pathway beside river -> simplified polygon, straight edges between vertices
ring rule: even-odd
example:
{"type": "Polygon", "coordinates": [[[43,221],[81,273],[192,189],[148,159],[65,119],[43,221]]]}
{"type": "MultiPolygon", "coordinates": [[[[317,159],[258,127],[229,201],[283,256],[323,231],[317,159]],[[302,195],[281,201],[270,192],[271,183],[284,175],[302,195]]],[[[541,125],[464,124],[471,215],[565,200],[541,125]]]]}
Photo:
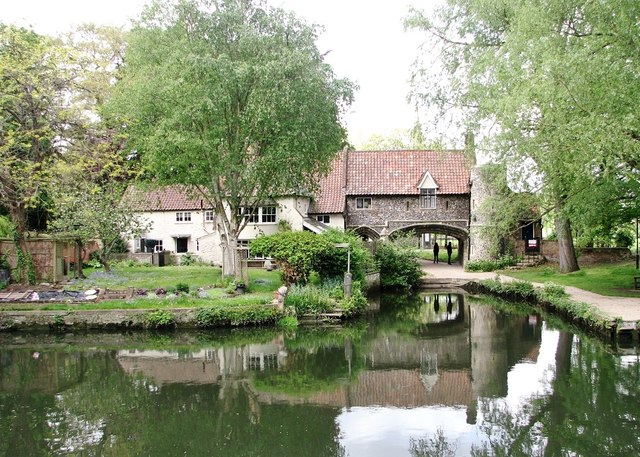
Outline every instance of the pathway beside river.
{"type": "MultiPolygon", "coordinates": [[[[625,322],[636,321],[640,321],[640,298],[604,296],[574,287],[566,286],[565,289],[570,296],[572,300],[587,303],[599,309],[603,315],[607,316],[614,320],[618,318],[625,322]]],[[[426,282],[429,278],[477,281],[487,279],[496,279],[496,272],[466,272],[460,264],[449,265],[446,263],[441,263],[435,264],[429,261],[423,261],[421,265],[423,270],[428,276],[426,282]]],[[[513,281],[517,279],[501,273],[500,280],[505,281],[513,281]]],[[[539,283],[532,283],[536,286],[543,286],[539,283]]]]}

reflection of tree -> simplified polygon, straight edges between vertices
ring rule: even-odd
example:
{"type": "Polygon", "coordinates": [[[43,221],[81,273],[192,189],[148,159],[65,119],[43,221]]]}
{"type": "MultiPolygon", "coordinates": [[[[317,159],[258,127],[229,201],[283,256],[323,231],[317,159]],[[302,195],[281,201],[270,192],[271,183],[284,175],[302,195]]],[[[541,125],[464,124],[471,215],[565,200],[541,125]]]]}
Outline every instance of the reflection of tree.
{"type": "Polygon", "coordinates": [[[504,402],[497,400],[484,402],[481,406],[484,421],[480,427],[489,441],[474,449],[473,456],[533,456],[596,455],[617,456],[635,455],[640,441],[640,393],[639,389],[640,373],[637,365],[626,367],[617,362],[615,357],[585,339],[580,340],[577,353],[572,357],[573,335],[560,331],[556,353],[555,379],[546,387],[547,394],[533,397],[516,412],[510,411],[504,402]]]}
{"type": "MultiPolygon", "coordinates": [[[[226,456],[230,455],[261,456],[304,455],[328,456],[345,455],[339,443],[336,417],[340,410],[303,405],[296,406],[260,404],[243,379],[220,380],[218,384],[187,385],[181,384],[156,385],[153,380],[125,374],[116,360],[116,351],[88,351],[68,354],[52,351],[38,360],[40,370],[50,375],[50,379],[66,379],[70,373],[80,373],[73,382],[60,389],[44,386],[35,392],[33,388],[15,389],[11,392],[4,383],[0,395],[0,455],[23,456],[79,455],[124,456],[154,455],[226,456]]],[[[6,381],[6,367],[22,365],[16,379],[24,378],[38,379],[38,370],[30,370],[30,351],[0,351],[2,382],[6,381]]]]}
{"type": "Polygon", "coordinates": [[[418,439],[410,438],[410,448],[409,450],[412,456],[417,457],[455,457],[457,446],[447,440],[442,429],[438,429],[433,438],[429,437],[418,439]]]}
{"type": "Polygon", "coordinates": [[[336,389],[343,380],[352,379],[362,366],[362,358],[353,356],[354,350],[362,341],[362,336],[367,327],[360,325],[343,328],[319,328],[301,329],[296,332],[295,340],[289,338],[286,343],[288,350],[285,366],[276,371],[264,371],[256,373],[253,378],[253,385],[258,390],[266,392],[277,392],[289,394],[311,394],[336,389]]]}

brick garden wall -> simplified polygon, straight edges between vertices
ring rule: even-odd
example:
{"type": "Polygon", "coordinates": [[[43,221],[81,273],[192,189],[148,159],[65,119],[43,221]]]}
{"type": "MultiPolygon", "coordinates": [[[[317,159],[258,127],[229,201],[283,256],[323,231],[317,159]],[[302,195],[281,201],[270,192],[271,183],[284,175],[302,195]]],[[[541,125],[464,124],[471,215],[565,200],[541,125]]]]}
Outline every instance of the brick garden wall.
{"type": "MultiPolygon", "coordinates": [[[[59,281],[63,279],[63,256],[64,242],[47,239],[34,238],[25,240],[27,250],[31,255],[35,271],[36,281],[59,281]]],[[[0,241],[0,253],[6,256],[12,269],[16,268],[18,262],[15,248],[13,240],[4,239],[0,241]]],[[[13,278],[14,281],[19,278],[13,278]]]]}
{"type": "MultiPolygon", "coordinates": [[[[578,254],[578,263],[582,265],[584,264],[607,263],[613,263],[631,259],[632,255],[631,251],[627,248],[580,248],[577,250],[578,254]]],[[[545,258],[552,262],[558,262],[558,245],[557,241],[552,241],[544,240],[542,243],[542,253],[545,258]]]]}

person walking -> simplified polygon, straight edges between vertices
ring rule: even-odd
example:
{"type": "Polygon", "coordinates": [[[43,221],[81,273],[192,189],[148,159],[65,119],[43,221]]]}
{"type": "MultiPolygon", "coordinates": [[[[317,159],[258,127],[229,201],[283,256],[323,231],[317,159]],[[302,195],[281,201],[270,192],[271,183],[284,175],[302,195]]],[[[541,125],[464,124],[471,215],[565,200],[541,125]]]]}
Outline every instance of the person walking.
{"type": "Polygon", "coordinates": [[[434,258],[434,263],[439,263],[438,255],[439,253],[439,246],[437,242],[437,240],[434,244],[433,248],[434,258]]]}
{"type": "Polygon", "coordinates": [[[446,246],[446,248],[448,259],[448,264],[451,265],[452,248],[452,244],[449,240],[449,242],[446,246]]]}

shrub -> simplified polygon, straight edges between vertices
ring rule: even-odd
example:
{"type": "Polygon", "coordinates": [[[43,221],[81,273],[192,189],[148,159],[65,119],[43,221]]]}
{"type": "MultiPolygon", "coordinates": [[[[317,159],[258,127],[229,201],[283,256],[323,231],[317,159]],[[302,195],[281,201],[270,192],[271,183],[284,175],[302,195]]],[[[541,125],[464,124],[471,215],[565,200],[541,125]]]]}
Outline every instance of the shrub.
{"type": "Polygon", "coordinates": [[[375,254],[375,259],[378,265],[380,272],[381,288],[407,288],[418,285],[421,277],[422,273],[415,251],[411,249],[406,249],[387,241],[378,244],[375,254]]]}
{"type": "Polygon", "coordinates": [[[183,293],[188,294],[190,289],[188,284],[181,282],[176,285],[175,290],[178,293],[183,293]]]}
{"type": "Polygon", "coordinates": [[[278,263],[281,271],[283,282],[288,285],[295,284],[304,284],[308,282],[311,271],[315,269],[326,252],[336,249],[329,240],[310,232],[282,232],[267,236],[260,236],[251,242],[251,254],[260,254],[273,257],[278,263]]]}
{"type": "Polygon", "coordinates": [[[175,317],[174,313],[168,310],[155,310],[150,312],[145,315],[145,326],[148,328],[158,328],[156,329],[173,327],[175,324],[175,317]]]}
{"type": "Polygon", "coordinates": [[[10,270],[10,265],[8,259],[9,258],[5,255],[0,254],[0,269],[10,270]]]}
{"type": "Polygon", "coordinates": [[[550,282],[545,282],[543,289],[536,289],[536,294],[539,299],[545,301],[551,301],[554,299],[568,297],[564,287],[554,283],[550,282]]]}
{"type": "Polygon", "coordinates": [[[368,305],[367,299],[362,292],[360,287],[354,287],[352,290],[352,294],[349,298],[345,298],[342,303],[342,309],[345,315],[349,316],[360,313],[365,310],[368,305]]]}
{"type": "Polygon", "coordinates": [[[497,259],[491,260],[475,260],[466,262],[465,267],[466,271],[475,272],[489,272],[506,268],[512,266],[516,264],[516,260],[513,256],[509,255],[505,255],[497,259]]]}
{"type": "Polygon", "coordinates": [[[288,329],[296,328],[298,325],[298,321],[296,317],[294,316],[285,316],[277,321],[277,326],[281,328],[288,329]]]}
{"type": "Polygon", "coordinates": [[[195,265],[199,263],[200,263],[200,259],[196,256],[188,252],[184,254],[183,254],[180,259],[180,266],[188,266],[195,265]]]}
{"type": "Polygon", "coordinates": [[[370,251],[366,247],[362,238],[352,231],[343,231],[335,229],[331,229],[319,235],[329,241],[334,248],[329,250],[325,251],[315,264],[315,268],[322,280],[326,280],[330,278],[342,278],[344,273],[347,272],[349,252],[351,259],[350,269],[354,281],[360,281],[364,283],[367,271],[376,270],[376,265],[373,257],[370,251]],[[337,243],[347,243],[350,248],[335,248],[337,243]]]}
{"type": "Polygon", "coordinates": [[[218,306],[203,308],[199,309],[196,315],[196,321],[199,327],[236,326],[261,325],[275,322],[281,315],[279,311],[273,307],[261,305],[250,305],[248,306],[223,306],[225,307],[218,306]]]}
{"type": "Polygon", "coordinates": [[[329,294],[320,288],[312,285],[293,285],[288,292],[285,301],[285,305],[295,307],[297,314],[318,314],[330,311],[335,308],[336,301],[330,298],[329,294]]]}

